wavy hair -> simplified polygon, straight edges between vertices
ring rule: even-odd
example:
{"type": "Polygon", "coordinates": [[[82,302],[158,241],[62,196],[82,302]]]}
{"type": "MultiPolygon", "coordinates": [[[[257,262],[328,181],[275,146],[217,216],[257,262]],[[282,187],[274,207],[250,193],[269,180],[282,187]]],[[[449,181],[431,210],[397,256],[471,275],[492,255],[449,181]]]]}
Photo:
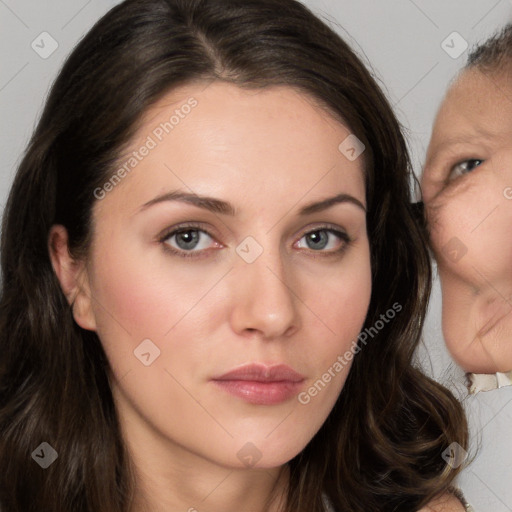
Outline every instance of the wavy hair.
{"type": "Polygon", "coordinates": [[[366,146],[364,157],[373,289],[364,329],[372,329],[397,302],[403,309],[358,352],[343,389],[329,417],[310,443],[291,462],[286,512],[323,512],[322,491],[339,512],[416,511],[449,487],[459,470],[447,464],[441,454],[454,441],[467,448],[467,427],[463,409],[450,392],[414,367],[413,355],[420,338],[430,292],[431,270],[426,241],[411,208],[411,184],[414,179],[404,137],[387,99],[363,63],[337,33],[296,0],[126,0],[100,19],[70,54],[53,85],[42,114],[17,171],[3,216],[1,257],[0,344],[0,500],[4,512],[128,512],[134,486],[132,466],[122,439],[108,378],[109,365],[97,334],[78,327],[49,260],[48,235],[52,225],[61,224],[68,230],[70,255],[86,259],[91,241],[91,213],[96,200],[93,192],[107,181],[149,107],[177,86],[204,80],[222,80],[247,89],[287,85],[309,96],[347,126],[366,146]],[[58,451],[60,461],[44,471],[30,458],[33,450],[45,440],[58,451]]]}

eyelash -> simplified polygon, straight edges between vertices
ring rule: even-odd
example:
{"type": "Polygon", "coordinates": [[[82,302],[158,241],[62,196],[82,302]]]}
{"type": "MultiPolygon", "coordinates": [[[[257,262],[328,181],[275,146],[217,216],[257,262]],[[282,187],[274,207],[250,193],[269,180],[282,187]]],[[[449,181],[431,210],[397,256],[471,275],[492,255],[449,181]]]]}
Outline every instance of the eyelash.
{"type": "MultiPolygon", "coordinates": [[[[175,235],[189,231],[199,231],[214,239],[213,235],[206,231],[199,224],[191,223],[175,227],[161,235],[157,240],[163,245],[163,250],[173,255],[185,258],[199,258],[206,257],[203,252],[210,250],[192,251],[181,251],[170,247],[166,242],[170,238],[175,235]]],[[[327,252],[311,250],[307,252],[318,253],[320,254],[311,256],[315,259],[317,258],[334,257],[336,256],[341,257],[353,240],[344,232],[327,225],[323,225],[316,228],[303,234],[300,239],[310,234],[323,231],[326,231],[333,234],[345,242],[339,249],[327,252]]]]}

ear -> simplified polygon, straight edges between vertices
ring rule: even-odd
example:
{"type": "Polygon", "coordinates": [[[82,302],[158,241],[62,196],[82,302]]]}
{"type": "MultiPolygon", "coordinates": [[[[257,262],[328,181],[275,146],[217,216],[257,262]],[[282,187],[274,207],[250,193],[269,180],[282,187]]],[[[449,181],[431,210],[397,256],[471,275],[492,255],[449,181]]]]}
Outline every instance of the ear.
{"type": "Polygon", "coordinates": [[[48,238],[48,248],[51,261],[54,271],[60,283],[61,288],[72,308],[74,319],[79,326],[85,329],[94,331],[96,328],[96,323],[94,313],[92,307],[92,300],[88,276],[84,261],[77,261],[70,256],[68,249],[68,236],[66,228],[61,225],[53,225],[50,230],[48,238]]]}

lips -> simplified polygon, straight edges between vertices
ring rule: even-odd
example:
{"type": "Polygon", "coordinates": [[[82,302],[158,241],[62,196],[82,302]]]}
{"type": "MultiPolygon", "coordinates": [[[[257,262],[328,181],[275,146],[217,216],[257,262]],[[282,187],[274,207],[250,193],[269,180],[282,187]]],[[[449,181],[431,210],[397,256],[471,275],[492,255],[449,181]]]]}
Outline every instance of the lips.
{"type": "Polygon", "coordinates": [[[272,405],[287,401],[298,393],[305,378],[304,376],[297,372],[287,365],[279,365],[269,366],[262,364],[248,364],[230,371],[218,377],[213,378],[212,382],[225,391],[250,403],[260,405],[272,405]]]}
{"type": "Polygon", "coordinates": [[[286,365],[267,366],[263,364],[248,364],[233,370],[213,380],[239,380],[265,382],[277,382],[281,381],[300,382],[304,380],[304,376],[295,371],[290,367],[286,365]]]}

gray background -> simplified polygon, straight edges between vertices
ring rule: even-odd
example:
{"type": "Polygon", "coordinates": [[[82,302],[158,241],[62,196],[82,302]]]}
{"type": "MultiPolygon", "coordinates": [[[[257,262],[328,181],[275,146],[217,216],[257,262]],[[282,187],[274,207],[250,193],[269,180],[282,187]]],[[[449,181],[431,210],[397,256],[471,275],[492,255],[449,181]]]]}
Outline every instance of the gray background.
{"type": "MultiPolygon", "coordinates": [[[[505,0],[386,0],[306,0],[306,4],[345,37],[379,79],[407,132],[416,173],[420,173],[434,115],[447,84],[464,62],[466,51],[456,58],[445,53],[441,43],[456,30],[472,46],[512,19],[512,2],[505,0]]],[[[0,82],[0,138],[1,166],[0,205],[2,209],[18,162],[39,114],[49,86],[65,57],[78,40],[98,18],[118,1],[112,0],[0,0],[0,45],[1,59],[0,82]],[[58,44],[56,51],[44,60],[30,45],[43,32],[48,32],[58,44]]],[[[464,403],[471,420],[471,455],[480,447],[474,462],[465,471],[458,482],[477,512],[512,512],[512,440],[510,435],[512,422],[512,387],[467,397],[463,387],[462,372],[451,361],[443,346],[440,325],[441,302],[438,279],[436,279],[423,346],[418,355],[427,372],[453,389],[464,403]]],[[[454,37],[447,42],[456,49],[462,48],[454,37]]],[[[46,39],[45,49],[51,48],[46,39]]]]}

